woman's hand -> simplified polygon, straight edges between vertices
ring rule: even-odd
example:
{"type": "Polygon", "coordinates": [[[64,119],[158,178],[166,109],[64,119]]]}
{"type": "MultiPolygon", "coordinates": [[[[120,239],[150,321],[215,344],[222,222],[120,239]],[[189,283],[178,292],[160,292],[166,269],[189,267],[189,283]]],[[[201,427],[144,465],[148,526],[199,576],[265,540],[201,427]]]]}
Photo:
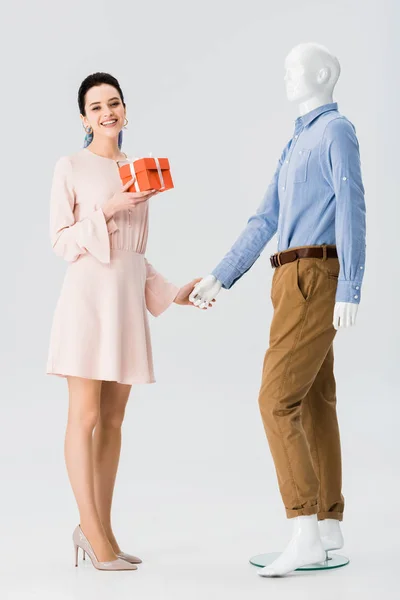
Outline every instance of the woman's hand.
{"type": "MultiPolygon", "coordinates": [[[[194,287],[198,282],[202,280],[202,278],[196,278],[196,279],[187,284],[180,288],[179,292],[173,302],[180,305],[193,305],[193,303],[189,301],[189,296],[192,292],[194,287]]],[[[214,298],[211,303],[208,304],[209,307],[212,307],[215,300],[214,298]]],[[[205,311],[206,308],[200,309],[205,311]]]]}
{"type": "Polygon", "coordinates": [[[102,207],[106,220],[108,220],[115,215],[119,211],[132,209],[138,204],[146,201],[156,193],[156,190],[150,190],[143,192],[128,192],[129,187],[134,183],[135,179],[132,179],[124,185],[120,191],[114,194],[111,198],[106,201],[102,207]]]}

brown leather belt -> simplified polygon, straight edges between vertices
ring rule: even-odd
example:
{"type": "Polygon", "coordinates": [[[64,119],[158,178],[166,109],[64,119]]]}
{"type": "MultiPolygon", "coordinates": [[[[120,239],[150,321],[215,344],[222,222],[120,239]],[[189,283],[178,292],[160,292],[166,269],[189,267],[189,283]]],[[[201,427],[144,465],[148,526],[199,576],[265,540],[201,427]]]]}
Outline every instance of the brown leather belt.
{"type": "Polygon", "coordinates": [[[300,258],[317,258],[325,260],[328,258],[337,258],[337,251],[335,246],[311,246],[295,249],[291,249],[274,254],[270,258],[272,268],[276,268],[283,265],[294,261],[300,258]]]}

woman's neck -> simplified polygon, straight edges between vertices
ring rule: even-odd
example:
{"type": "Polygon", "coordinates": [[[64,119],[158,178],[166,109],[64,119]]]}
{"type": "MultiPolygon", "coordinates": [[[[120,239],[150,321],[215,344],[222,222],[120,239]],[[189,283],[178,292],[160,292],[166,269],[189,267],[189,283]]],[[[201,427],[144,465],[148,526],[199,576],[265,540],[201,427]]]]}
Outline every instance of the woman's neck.
{"type": "Polygon", "coordinates": [[[124,155],[121,151],[118,146],[118,137],[116,140],[107,138],[100,140],[93,139],[93,140],[88,147],[92,152],[101,156],[111,159],[116,160],[120,159],[124,155]]]}

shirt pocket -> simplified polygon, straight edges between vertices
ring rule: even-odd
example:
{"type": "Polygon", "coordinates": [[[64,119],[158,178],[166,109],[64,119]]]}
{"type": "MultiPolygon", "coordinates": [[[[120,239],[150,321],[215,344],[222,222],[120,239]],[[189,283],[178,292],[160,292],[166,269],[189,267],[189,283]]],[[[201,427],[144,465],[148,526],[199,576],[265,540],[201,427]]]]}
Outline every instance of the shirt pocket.
{"type": "Polygon", "coordinates": [[[297,151],[297,162],[294,174],[293,183],[303,183],[307,181],[308,166],[311,150],[303,148],[297,151]]]}

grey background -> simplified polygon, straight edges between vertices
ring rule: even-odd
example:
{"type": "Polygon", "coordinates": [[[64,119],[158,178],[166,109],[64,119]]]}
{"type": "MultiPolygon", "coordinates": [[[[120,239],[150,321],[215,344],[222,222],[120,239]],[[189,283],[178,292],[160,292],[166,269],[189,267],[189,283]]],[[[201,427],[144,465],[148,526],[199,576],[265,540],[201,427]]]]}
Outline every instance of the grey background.
{"type": "Polygon", "coordinates": [[[262,598],[270,592],[301,598],[352,598],[356,591],[365,598],[395,597],[395,550],[400,532],[397,518],[399,397],[398,174],[396,167],[398,148],[398,9],[395,1],[255,1],[235,4],[227,1],[77,2],[15,2],[4,7],[1,39],[3,83],[1,97],[2,132],[2,310],[1,363],[3,416],[0,427],[1,482],[0,592],[5,599],[71,599],[139,596],[143,599],[262,598]],[[217,305],[208,312],[174,306],[151,324],[157,384],[133,388],[123,431],[123,446],[114,504],[114,529],[124,550],[142,555],[146,561],[138,573],[99,574],[88,563],[74,570],[71,536],[78,517],[64,466],[63,443],[67,410],[66,381],[44,375],[51,319],[67,264],[52,254],[48,232],[49,189],[55,160],[80,148],[84,138],[75,97],[84,76],[100,69],[118,77],[126,96],[129,124],[123,147],[128,154],[167,155],[171,161],[176,188],[152,201],[148,257],[157,269],[179,285],[207,274],[227,251],[262,198],[283,146],[292,133],[297,106],[287,104],[283,83],[283,60],[291,48],[304,40],[325,44],[340,60],[343,71],[334,95],[342,112],[355,124],[359,138],[368,214],[367,264],[357,328],[339,333],[335,345],[347,512],[343,528],[351,565],[342,571],[270,581],[260,579],[246,562],[253,553],[282,550],[290,534],[277,489],[274,470],[258,413],[257,394],[271,316],[269,254],[276,250],[274,239],[254,266],[232,290],[219,294],[217,305]]]}

